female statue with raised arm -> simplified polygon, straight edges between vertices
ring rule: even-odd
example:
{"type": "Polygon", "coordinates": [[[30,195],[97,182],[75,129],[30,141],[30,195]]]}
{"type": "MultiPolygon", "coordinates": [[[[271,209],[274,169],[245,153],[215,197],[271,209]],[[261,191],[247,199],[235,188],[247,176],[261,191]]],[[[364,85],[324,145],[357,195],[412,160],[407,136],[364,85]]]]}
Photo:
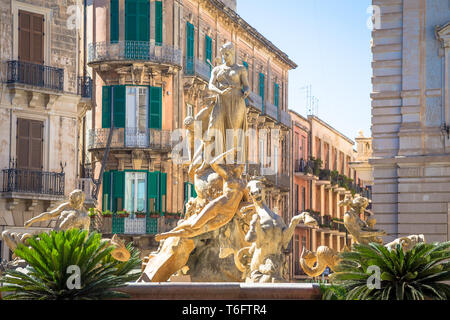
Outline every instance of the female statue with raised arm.
{"type": "MultiPolygon", "coordinates": [[[[238,163],[244,163],[246,158],[246,144],[245,133],[247,126],[247,111],[245,101],[250,92],[247,69],[242,65],[235,63],[235,49],[232,43],[228,42],[220,49],[224,63],[215,67],[212,71],[209,86],[209,90],[217,95],[217,99],[210,116],[205,149],[206,153],[206,157],[210,155],[208,150],[211,146],[211,137],[215,136],[215,156],[232,148],[235,148],[235,154],[240,151],[240,158],[238,163]],[[227,129],[242,130],[240,136],[234,137],[233,146],[226,146],[226,135],[227,129]]],[[[234,135],[238,135],[239,131],[233,131],[234,135]]],[[[204,162],[201,168],[204,168],[207,164],[204,162]]],[[[206,158],[207,163],[211,159],[206,158]]]]}

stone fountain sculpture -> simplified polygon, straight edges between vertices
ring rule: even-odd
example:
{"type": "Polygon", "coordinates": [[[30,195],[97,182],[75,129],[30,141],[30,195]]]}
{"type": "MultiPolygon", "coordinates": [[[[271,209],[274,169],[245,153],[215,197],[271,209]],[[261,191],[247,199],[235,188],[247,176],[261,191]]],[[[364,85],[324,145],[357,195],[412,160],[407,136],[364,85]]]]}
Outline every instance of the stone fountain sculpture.
{"type": "MultiPolygon", "coordinates": [[[[382,236],[387,234],[384,230],[375,229],[376,220],[373,213],[367,209],[369,202],[367,198],[360,196],[353,197],[347,194],[344,200],[340,201],[339,206],[349,206],[350,208],[344,215],[344,225],[349,233],[352,237],[355,243],[360,244],[378,243],[383,244],[382,236]],[[362,220],[361,216],[365,217],[362,220]]],[[[339,261],[339,257],[337,252],[327,246],[320,246],[315,253],[304,248],[300,260],[300,264],[304,272],[311,277],[316,277],[322,274],[328,266],[333,272],[339,261]]],[[[398,238],[384,246],[390,250],[400,244],[404,252],[409,251],[416,243],[425,242],[424,235],[409,235],[411,236],[398,238]]],[[[351,250],[346,247],[345,251],[351,250]]]]}
{"type": "MultiPolygon", "coordinates": [[[[76,189],[69,194],[69,201],[63,203],[53,210],[41,214],[25,222],[24,226],[28,228],[36,222],[46,221],[56,219],[56,223],[53,231],[67,230],[75,228],[89,231],[90,225],[90,218],[87,211],[84,206],[85,195],[82,190],[76,189]]],[[[27,239],[36,235],[36,232],[17,232],[13,230],[6,230],[2,232],[1,237],[13,252],[19,244],[27,245],[27,239]]],[[[123,242],[115,235],[110,239],[102,239],[115,248],[110,254],[118,261],[128,261],[130,257],[130,253],[126,248],[123,242]]],[[[26,267],[25,261],[20,259],[13,254],[13,260],[9,262],[3,263],[3,269],[15,269],[18,267],[26,267]]]]}
{"type": "Polygon", "coordinates": [[[159,249],[144,259],[142,275],[138,281],[143,282],[166,282],[175,274],[183,273],[189,275],[192,281],[229,281],[270,282],[283,281],[282,276],[284,264],[281,255],[291,238],[296,224],[306,219],[306,215],[295,217],[288,228],[281,218],[268,209],[263,198],[254,198],[257,192],[262,193],[263,187],[257,182],[247,185],[247,179],[243,176],[244,164],[246,159],[247,141],[245,133],[247,128],[247,109],[245,101],[249,93],[248,77],[246,68],[235,63],[233,43],[227,43],[221,49],[224,63],[217,66],[212,70],[211,78],[204,102],[205,107],[194,117],[187,117],[184,122],[188,132],[188,140],[190,161],[188,172],[194,181],[197,198],[189,200],[186,206],[186,214],[176,227],[168,232],[157,235],[155,239],[160,242],[159,249]],[[194,140],[196,128],[200,128],[201,139],[194,140]],[[227,138],[230,132],[233,137],[231,144],[227,138]]]}

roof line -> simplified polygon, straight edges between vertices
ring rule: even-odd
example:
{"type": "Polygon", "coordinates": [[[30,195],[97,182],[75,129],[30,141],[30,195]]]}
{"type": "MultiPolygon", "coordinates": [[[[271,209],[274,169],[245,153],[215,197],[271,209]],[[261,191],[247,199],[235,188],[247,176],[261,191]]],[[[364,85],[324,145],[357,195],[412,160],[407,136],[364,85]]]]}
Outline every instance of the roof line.
{"type": "Polygon", "coordinates": [[[353,145],[355,145],[355,141],[354,141],[327,123],[321,119],[314,115],[308,115],[308,119],[314,119],[321,123],[321,124],[325,126],[339,135],[349,142],[353,145]]]}
{"type": "Polygon", "coordinates": [[[282,51],[266,38],[259,32],[249,24],[233,10],[228,7],[222,2],[218,0],[207,0],[212,4],[222,11],[231,19],[242,27],[248,32],[265,45],[275,51],[279,58],[293,69],[296,69],[298,66],[295,62],[291,60],[287,54],[282,51]]]}

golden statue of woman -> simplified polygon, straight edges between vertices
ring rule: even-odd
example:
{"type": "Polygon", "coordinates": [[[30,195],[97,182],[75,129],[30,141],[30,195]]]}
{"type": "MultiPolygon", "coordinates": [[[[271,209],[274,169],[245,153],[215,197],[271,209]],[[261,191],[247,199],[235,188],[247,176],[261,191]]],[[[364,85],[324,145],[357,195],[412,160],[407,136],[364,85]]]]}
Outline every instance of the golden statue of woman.
{"type": "Polygon", "coordinates": [[[212,143],[211,138],[215,136],[215,156],[235,147],[234,157],[240,150],[240,158],[237,159],[238,163],[245,163],[246,155],[246,143],[245,134],[247,126],[247,110],[245,100],[248,96],[250,92],[247,69],[242,65],[237,64],[235,60],[235,49],[233,44],[230,42],[223,45],[220,51],[221,52],[224,63],[215,67],[212,71],[209,86],[210,92],[217,94],[216,102],[213,106],[211,111],[205,144],[205,160],[201,168],[204,168],[208,163],[210,159],[208,157],[211,151],[212,143]],[[233,145],[227,146],[226,142],[227,130],[233,129],[233,145]]]}

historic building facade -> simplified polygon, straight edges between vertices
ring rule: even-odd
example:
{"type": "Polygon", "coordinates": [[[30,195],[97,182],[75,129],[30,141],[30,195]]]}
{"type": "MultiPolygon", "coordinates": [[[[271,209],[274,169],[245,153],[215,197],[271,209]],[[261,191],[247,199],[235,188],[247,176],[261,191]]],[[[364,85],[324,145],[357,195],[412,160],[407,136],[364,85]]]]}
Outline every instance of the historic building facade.
{"type": "Polygon", "coordinates": [[[449,240],[450,228],[449,220],[450,210],[450,99],[449,90],[450,68],[450,3],[446,0],[427,1],[423,0],[374,0],[372,4],[378,7],[377,26],[373,33],[373,74],[372,117],[373,155],[369,162],[373,165],[374,184],[373,191],[373,208],[377,217],[378,227],[387,231],[386,241],[411,234],[424,234],[428,242],[449,240]]]}
{"type": "MultiPolygon", "coordinates": [[[[0,0],[0,167],[1,172],[0,201],[0,232],[6,229],[24,231],[24,222],[40,213],[52,208],[80,184],[79,177],[79,142],[78,131],[82,116],[90,106],[89,83],[83,77],[78,53],[80,33],[71,9],[76,8],[77,1],[47,0],[0,0]]],[[[53,221],[34,224],[28,231],[39,232],[53,226],[53,221]]],[[[11,253],[9,249],[0,239],[0,259],[8,260],[11,253]]]]}
{"type": "Polygon", "coordinates": [[[311,213],[318,222],[318,226],[313,228],[299,224],[296,229],[293,241],[291,264],[291,280],[304,278],[299,262],[303,247],[314,252],[320,246],[325,245],[337,251],[343,251],[345,244],[350,245],[352,241],[351,235],[347,235],[343,223],[343,216],[348,207],[339,207],[339,203],[347,195],[360,195],[370,198],[370,193],[356,172],[351,166],[358,153],[354,148],[354,142],[316,116],[311,115],[305,118],[294,111],[290,110],[292,121],[291,153],[293,158],[293,175],[291,191],[292,215],[307,211],[311,213]]]}
{"type": "Polygon", "coordinates": [[[288,111],[288,71],[297,66],[287,56],[242,19],[235,11],[237,1],[199,0],[184,1],[172,0],[157,1],[141,0],[94,0],[86,8],[86,37],[88,45],[87,66],[94,83],[94,108],[87,113],[86,148],[95,179],[103,178],[98,190],[98,206],[102,211],[144,213],[144,218],[136,219],[133,214],[125,218],[112,217],[112,232],[130,236],[144,248],[154,247],[153,234],[174,226],[174,219],[183,214],[185,202],[195,193],[185,165],[177,163],[172,156],[178,140],[171,140],[171,133],[178,129],[184,129],[184,118],[194,115],[204,107],[204,91],[208,85],[212,66],[221,63],[219,48],[225,43],[231,41],[235,47],[236,62],[245,66],[248,70],[251,93],[248,102],[248,125],[256,134],[249,138],[247,174],[256,176],[265,175],[269,191],[268,204],[280,214],[289,212],[290,165],[289,142],[291,123],[288,111]],[[274,173],[264,174],[267,166],[277,167],[274,173]],[[280,129],[273,136],[271,129],[280,129]]]}

